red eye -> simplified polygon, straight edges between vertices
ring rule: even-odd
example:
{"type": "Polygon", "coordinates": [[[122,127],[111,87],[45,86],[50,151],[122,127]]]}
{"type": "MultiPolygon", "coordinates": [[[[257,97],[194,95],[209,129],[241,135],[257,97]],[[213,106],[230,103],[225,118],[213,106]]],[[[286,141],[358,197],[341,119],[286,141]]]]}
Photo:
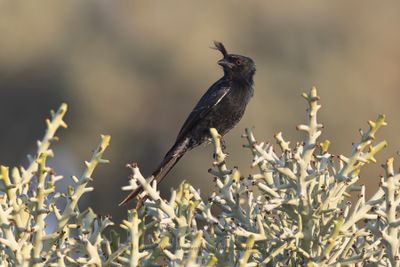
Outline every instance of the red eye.
{"type": "Polygon", "coordinates": [[[242,60],[238,59],[238,61],[237,59],[235,63],[237,64],[235,65],[241,65],[243,63],[242,60]]]}

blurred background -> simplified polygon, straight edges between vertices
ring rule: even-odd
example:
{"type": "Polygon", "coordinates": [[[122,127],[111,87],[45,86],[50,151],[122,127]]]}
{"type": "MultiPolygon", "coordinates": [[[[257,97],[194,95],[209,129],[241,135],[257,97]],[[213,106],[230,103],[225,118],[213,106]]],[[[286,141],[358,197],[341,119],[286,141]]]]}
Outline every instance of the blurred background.
{"type": "MultiPolygon", "coordinates": [[[[62,141],[52,146],[57,156],[51,163],[58,173],[68,176],[81,173],[85,161],[99,142],[101,133],[112,135],[111,145],[105,156],[112,163],[99,166],[94,175],[94,192],[85,196],[81,206],[91,205],[98,214],[111,214],[117,222],[124,216],[126,208],[118,208],[117,204],[125,194],[119,187],[127,184],[129,172],[125,164],[132,161],[139,162],[143,175],[149,175],[158,164],[174,140],[182,123],[205,90],[223,74],[216,62],[220,57],[219,52],[209,49],[213,40],[223,41],[229,51],[253,57],[257,65],[255,80],[255,94],[242,121],[226,138],[230,166],[238,165],[246,176],[250,171],[251,154],[240,146],[245,142],[240,137],[246,127],[256,126],[255,133],[259,140],[272,140],[275,133],[282,131],[285,139],[300,140],[302,135],[295,131],[295,125],[306,121],[305,102],[299,95],[316,85],[323,100],[319,119],[325,124],[324,138],[331,139],[331,153],[349,154],[352,142],[359,140],[358,128],[367,128],[366,120],[375,119],[378,113],[386,114],[389,125],[378,134],[378,140],[386,139],[390,146],[377,156],[380,163],[400,149],[400,30],[400,1],[389,1],[384,4],[374,1],[353,2],[345,1],[257,1],[198,1],[112,1],[100,0],[42,1],[0,0],[0,163],[10,165],[27,165],[26,154],[35,151],[35,141],[43,136],[45,128],[44,119],[63,102],[70,104],[66,118],[69,128],[58,133],[62,141]]],[[[182,179],[188,180],[207,196],[211,186],[212,177],[206,172],[212,161],[212,147],[208,146],[191,151],[183,158],[162,184],[163,194],[168,198],[170,186],[176,187],[182,179]]],[[[377,189],[381,167],[377,164],[361,173],[362,183],[368,183],[370,193],[377,189]]]]}

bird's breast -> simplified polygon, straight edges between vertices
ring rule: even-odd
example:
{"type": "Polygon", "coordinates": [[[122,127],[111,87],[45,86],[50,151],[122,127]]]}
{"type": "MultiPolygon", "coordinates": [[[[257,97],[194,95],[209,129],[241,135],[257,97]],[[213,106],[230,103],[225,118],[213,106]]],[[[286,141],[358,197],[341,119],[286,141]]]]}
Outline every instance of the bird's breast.
{"type": "Polygon", "coordinates": [[[223,98],[219,104],[214,107],[213,114],[210,118],[209,125],[210,126],[217,129],[219,133],[223,135],[233,128],[241,119],[245,111],[247,105],[252,95],[252,88],[247,89],[241,88],[231,88],[228,94],[223,98]]]}
{"type": "Polygon", "coordinates": [[[242,118],[248,103],[253,94],[253,89],[250,87],[231,87],[227,94],[215,105],[211,109],[206,116],[202,118],[191,131],[191,145],[194,147],[208,140],[210,136],[209,131],[210,128],[216,128],[220,135],[224,135],[236,125],[240,120],[242,118]]]}

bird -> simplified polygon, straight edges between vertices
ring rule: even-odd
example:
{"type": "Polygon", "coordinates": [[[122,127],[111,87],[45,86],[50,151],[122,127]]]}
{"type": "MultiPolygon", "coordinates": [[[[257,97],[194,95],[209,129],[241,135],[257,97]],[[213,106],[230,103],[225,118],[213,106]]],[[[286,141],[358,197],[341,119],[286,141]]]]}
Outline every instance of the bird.
{"type": "MultiPolygon", "coordinates": [[[[229,54],[224,45],[220,42],[214,41],[214,49],[222,53],[223,58],[216,63],[223,68],[223,76],[213,84],[211,86],[200,99],[183,124],[176,138],[175,142],[165,155],[162,161],[152,175],[148,180],[151,184],[155,181],[159,183],[163,180],[168,173],[183,156],[187,152],[204,143],[210,142],[211,137],[210,132],[210,128],[215,128],[222,137],[232,129],[241,119],[245,111],[246,107],[254,93],[254,77],[256,70],[255,62],[249,57],[235,54],[229,54]]],[[[135,198],[144,190],[141,186],[134,190],[124,199],[120,202],[119,206],[123,205],[135,198]]],[[[140,207],[144,199],[140,199],[136,207],[140,207]]]]}

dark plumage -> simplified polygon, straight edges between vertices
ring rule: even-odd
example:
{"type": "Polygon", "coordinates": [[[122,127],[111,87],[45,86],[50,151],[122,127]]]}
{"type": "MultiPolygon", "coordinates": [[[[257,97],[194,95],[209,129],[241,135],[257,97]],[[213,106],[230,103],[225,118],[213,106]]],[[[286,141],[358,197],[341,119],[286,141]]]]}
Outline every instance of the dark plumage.
{"type": "MultiPolygon", "coordinates": [[[[255,73],[255,66],[254,62],[251,58],[239,55],[232,54],[228,54],[223,44],[219,42],[214,42],[215,48],[223,54],[223,58],[217,62],[223,68],[224,76],[214,83],[201,98],[184,123],[178,135],[174,144],[166,154],[163,160],[159,166],[153,173],[150,181],[156,180],[158,184],[186,152],[202,144],[210,139],[209,128],[216,128],[219,134],[223,136],[237,124],[243,116],[246,106],[253,94],[253,77],[255,73]]],[[[142,188],[138,188],[126,197],[120,204],[121,206],[142,192],[142,188]]]]}

